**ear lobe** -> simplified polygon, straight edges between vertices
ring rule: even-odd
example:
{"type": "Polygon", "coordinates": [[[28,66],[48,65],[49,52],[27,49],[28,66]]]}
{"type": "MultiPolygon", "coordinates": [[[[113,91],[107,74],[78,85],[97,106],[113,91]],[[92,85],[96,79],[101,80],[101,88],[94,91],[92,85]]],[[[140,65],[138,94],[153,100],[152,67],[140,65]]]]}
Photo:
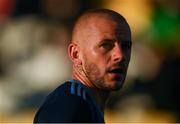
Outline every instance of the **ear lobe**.
{"type": "Polygon", "coordinates": [[[70,43],[68,47],[68,53],[69,57],[72,61],[74,63],[79,65],[82,64],[82,63],[79,56],[79,47],[76,45],[78,44],[70,43]]]}

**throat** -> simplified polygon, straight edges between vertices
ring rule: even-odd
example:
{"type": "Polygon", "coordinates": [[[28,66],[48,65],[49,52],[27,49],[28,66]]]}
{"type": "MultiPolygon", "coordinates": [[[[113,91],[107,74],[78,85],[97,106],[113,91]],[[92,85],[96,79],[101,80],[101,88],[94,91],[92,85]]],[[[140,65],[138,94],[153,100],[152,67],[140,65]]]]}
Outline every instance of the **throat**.
{"type": "Polygon", "coordinates": [[[104,111],[107,100],[109,98],[110,92],[108,91],[103,91],[99,89],[100,90],[96,89],[93,89],[93,96],[94,96],[97,103],[100,107],[102,111],[104,111]]]}

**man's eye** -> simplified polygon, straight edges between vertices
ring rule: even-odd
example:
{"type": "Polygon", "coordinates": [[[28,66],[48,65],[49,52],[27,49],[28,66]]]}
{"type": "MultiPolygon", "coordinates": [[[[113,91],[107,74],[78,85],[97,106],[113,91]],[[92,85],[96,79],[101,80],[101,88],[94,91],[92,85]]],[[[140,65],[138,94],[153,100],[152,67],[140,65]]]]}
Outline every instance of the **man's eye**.
{"type": "Polygon", "coordinates": [[[100,46],[106,50],[108,50],[112,49],[114,45],[110,43],[104,43],[100,46]]]}

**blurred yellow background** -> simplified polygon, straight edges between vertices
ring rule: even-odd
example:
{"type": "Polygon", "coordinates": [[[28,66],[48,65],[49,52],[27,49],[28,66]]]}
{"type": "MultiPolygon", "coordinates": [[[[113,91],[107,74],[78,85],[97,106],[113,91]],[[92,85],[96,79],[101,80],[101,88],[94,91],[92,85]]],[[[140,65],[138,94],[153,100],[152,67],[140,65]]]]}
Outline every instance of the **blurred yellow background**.
{"type": "Polygon", "coordinates": [[[88,9],[99,8],[108,8],[117,11],[125,17],[130,25],[132,31],[133,43],[131,60],[125,85],[122,90],[112,94],[107,104],[107,108],[105,112],[105,119],[107,123],[129,123],[133,122],[140,123],[146,122],[151,123],[157,123],[180,122],[180,103],[179,99],[180,89],[180,44],[179,40],[180,24],[180,0],[175,0],[171,1],[167,0],[138,0],[134,1],[130,0],[0,0],[0,123],[32,123],[35,113],[46,95],[56,87],[65,81],[71,78],[71,63],[67,56],[66,49],[70,36],[71,29],[74,19],[81,13],[88,9]]]}

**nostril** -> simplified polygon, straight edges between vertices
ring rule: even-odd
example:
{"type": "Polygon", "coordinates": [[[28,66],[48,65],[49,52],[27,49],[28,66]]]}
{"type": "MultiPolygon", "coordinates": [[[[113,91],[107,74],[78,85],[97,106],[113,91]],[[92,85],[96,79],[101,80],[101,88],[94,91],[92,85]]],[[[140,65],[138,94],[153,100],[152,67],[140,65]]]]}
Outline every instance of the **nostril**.
{"type": "Polygon", "coordinates": [[[116,53],[116,55],[114,55],[114,61],[124,61],[125,59],[124,55],[121,53],[116,53]]]}
{"type": "Polygon", "coordinates": [[[124,54],[121,47],[120,47],[118,43],[117,42],[113,50],[113,60],[116,61],[124,61],[125,59],[124,54]]]}

